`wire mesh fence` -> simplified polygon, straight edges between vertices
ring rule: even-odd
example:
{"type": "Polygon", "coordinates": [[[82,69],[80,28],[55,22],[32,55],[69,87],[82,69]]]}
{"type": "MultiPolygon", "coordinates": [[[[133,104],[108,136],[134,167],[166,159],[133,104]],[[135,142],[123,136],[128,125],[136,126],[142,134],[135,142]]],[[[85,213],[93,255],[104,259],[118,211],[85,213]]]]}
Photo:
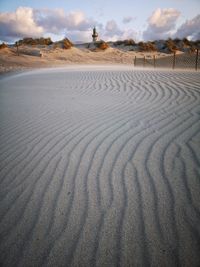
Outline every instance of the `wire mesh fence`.
{"type": "Polygon", "coordinates": [[[180,54],[173,53],[173,54],[165,56],[165,57],[150,56],[138,57],[135,56],[134,61],[134,66],[141,67],[163,68],[180,69],[187,69],[200,70],[200,55],[199,50],[194,51],[196,52],[191,53],[191,52],[180,54]]]}

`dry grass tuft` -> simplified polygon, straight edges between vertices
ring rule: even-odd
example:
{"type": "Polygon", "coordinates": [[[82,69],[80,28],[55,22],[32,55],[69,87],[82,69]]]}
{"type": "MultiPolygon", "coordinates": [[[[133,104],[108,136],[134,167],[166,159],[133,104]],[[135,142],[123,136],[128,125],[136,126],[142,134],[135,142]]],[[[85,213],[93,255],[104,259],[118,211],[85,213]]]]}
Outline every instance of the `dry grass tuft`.
{"type": "Polygon", "coordinates": [[[69,49],[74,46],[73,43],[68,39],[66,38],[62,41],[63,49],[69,49]]]}
{"type": "Polygon", "coordinates": [[[31,46],[36,45],[51,45],[53,43],[51,39],[52,38],[35,38],[37,39],[29,38],[25,38],[21,40],[20,40],[17,42],[19,46],[20,45],[33,45],[31,46]]]}
{"type": "Polygon", "coordinates": [[[8,47],[5,43],[1,43],[3,44],[0,44],[0,49],[8,48],[8,47]]]}
{"type": "Polygon", "coordinates": [[[132,46],[136,45],[135,41],[132,39],[126,39],[128,40],[124,40],[124,45],[127,46],[132,46]]]}
{"type": "Polygon", "coordinates": [[[105,41],[99,41],[101,42],[97,42],[96,45],[98,49],[103,50],[107,50],[105,49],[109,48],[108,42],[107,44],[105,41]]]}
{"type": "Polygon", "coordinates": [[[114,43],[115,46],[125,45],[126,46],[132,46],[136,45],[135,41],[132,39],[128,39],[126,40],[119,40],[115,42],[114,43]]]}
{"type": "Polygon", "coordinates": [[[145,42],[147,43],[143,42],[140,42],[138,43],[139,49],[141,52],[150,52],[157,51],[157,49],[154,43],[152,42],[145,42]]]}
{"type": "Polygon", "coordinates": [[[172,40],[172,39],[169,38],[169,39],[165,41],[165,46],[167,51],[171,53],[174,52],[176,52],[178,50],[177,43],[177,42],[172,40]]]}

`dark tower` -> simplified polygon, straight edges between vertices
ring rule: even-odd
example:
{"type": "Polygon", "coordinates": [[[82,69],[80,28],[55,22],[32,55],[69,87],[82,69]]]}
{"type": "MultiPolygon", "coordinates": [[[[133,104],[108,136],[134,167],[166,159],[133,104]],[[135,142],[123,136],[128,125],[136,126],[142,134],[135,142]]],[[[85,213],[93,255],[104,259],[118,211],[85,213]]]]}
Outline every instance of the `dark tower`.
{"type": "Polygon", "coordinates": [[[93,30],[92,39],[93,37],[93,42],[96,42],[98,37],[98,33],[96,32],[96,28],[94,26],[93,30]]]}

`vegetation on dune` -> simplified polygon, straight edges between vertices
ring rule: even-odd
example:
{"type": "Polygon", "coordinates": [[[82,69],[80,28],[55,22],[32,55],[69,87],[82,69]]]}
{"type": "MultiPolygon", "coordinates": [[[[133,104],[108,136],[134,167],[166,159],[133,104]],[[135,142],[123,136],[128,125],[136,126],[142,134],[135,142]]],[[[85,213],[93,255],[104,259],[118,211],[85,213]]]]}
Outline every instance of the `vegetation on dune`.
{"type": "Polygon", "coordinates": [[[1,43],[3,44],[0,44],[0,49],[8,48],[8,47],[5,43],[1,43]]]}
{"type": "Polygon", "coordinates": [[[75,45],[67,38],[64,39],[60,41],[56,42],[55,42],[53,47],[55,48],[53,49],[60,48],[65,49],[69,49],[75,45]]]}
{"type": "Polygon", "coordinates": [[[181,39],[177,38],[173,39],[169,38],[168,40],[163,41],[163,45],[162,50],[164,50],[166,52],[172,53],[177,51],[190,52],[195,52],[197,48],[200,48],[200,40],[194,41],[189,40],[186,38],[181,39]]]}
{"type": "MultiPolygon", "coordinates": [[[[151,52],[158,51],[170,53],[176,52],[177,50],[185,52],[186,51],[190,52],[194,52],[197,48],[200,49],[200,40],[195,41],[191,41],[186,38],[181,39],[177,38],[173,39],[169,38],[168,40],[150,41],[145,42],[143,41],[137,43],[132,39],[124,40],[120,40],[113,42],[114,47],[123,46],[132,46],[134,50],[138,50],[142,52],[151,52]]],[[[130,51],[132,51],[131,48],[130,51]]]]}
{"type": "Polygon", "coordinates": [[[63,45],[63,49],[69,49],[74,46],[73,44],[69,39],[65,38],[62,42],[63,45]]]}
{"type": "Polygon", "coordinates": [[[46,38],[40,37],[42,38],[35,38],[37,39],[31,38],[25,38],[21,40],[18,41],[18,45],[51,45],[53,43],[51,39],[52,38],[46,38]]]}
{"type": "Polygon", "coordinates": [[[107,49],[108,47],[109,49],[109,44],[106,42],[102,40],[99,41],[90,43],[87,44],[87,48],[91,51],[97,52],[101,50],[103,51],[107,49]]]}
{"type": "Polygon", "coordinates": [[[132,46],[136,45],[135,41],[132,39],[126,39],[128,40],[124,40],[124,45],[127,46],[132,46]]]}
{"type": "Polygon", "coordinates": [[[167,51],[168,52],[173,53],[171,52],[175,52],[179,49],[178,48],[176,43],[178,42],[172,40],[170,37],[169,39],[165,41],[165,47],[167,51]]]}
{"type": "Polygon", "coordinates": [[[115,42],[114,43],[115,46],[123,45],[124,43],[125,42],[121,40],[119,40],[115,42]]]}
{"type": "Polygon", "coordinates": [[[146,52],[157,51],[157,49],[154,43],[155,42],[145,42],[147,43],[143,42],[140,42],[138,43],[139,49],[141,52],[146,52]]]}
{"type": "Polygon", "coordinates": [[[115,42],[114,43],[115,46],[123,45],[128,46],[132,46],[136,45],[136,42],[132,39],[127,39],[125,40],[119,40],[115,42]]]}
{"type": "Polygon", "coordinates": [[[107,43],[104,41],[100,41],[96,43],[96,47],[101,50],[105,50],[109,47],[108,43],[107,43]]]}
{"type": "MultiPolygon", "coordinates": [[[[193,41],[186,38],[181,39],[177,38],[174,39],[170,38],[166,40],[144,41],[136,42],[132,39],[120,40],[113,42],[106,42],[102,40],[93,43],[93,42],[87,44],[87,48],[93,51],[98,51],[102,50],[103,51],[110,47],[115,47],[123,50],[124,49],[127,51],[153,52],[173,53],[177,51],[180,51],[194,53],[196,49],[200,49],[200,40],[193,41]]],[[[64,49],[69,49],[75,45],[67,38],[56,42],[52,42],[51,38],[29,38],[24,38],[16,42],[15,44],[17,47],[22,45],[35,46],[39,45],[46,46],[52,45],[53,49],[59,48],[64,49]]],[[[0,44],[0,49],[3,49],[9,47],[6,43],[0,44]]]]}

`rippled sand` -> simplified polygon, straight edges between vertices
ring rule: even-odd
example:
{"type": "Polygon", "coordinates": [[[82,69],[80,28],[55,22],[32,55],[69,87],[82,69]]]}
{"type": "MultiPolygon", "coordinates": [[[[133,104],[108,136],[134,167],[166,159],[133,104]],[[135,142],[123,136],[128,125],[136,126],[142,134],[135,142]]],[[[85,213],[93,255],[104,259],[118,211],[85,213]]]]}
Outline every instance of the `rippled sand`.
{"type": "Polygon", "coordinates": [[[11,76],[0,80],[0,258],[1,266],[100,266],[200,266],[200,85],[200,74],[195,72],[140,70],[134,69],[130,66],[100,66],[82,66],[63,69],[39,70],[11,76]]]}

